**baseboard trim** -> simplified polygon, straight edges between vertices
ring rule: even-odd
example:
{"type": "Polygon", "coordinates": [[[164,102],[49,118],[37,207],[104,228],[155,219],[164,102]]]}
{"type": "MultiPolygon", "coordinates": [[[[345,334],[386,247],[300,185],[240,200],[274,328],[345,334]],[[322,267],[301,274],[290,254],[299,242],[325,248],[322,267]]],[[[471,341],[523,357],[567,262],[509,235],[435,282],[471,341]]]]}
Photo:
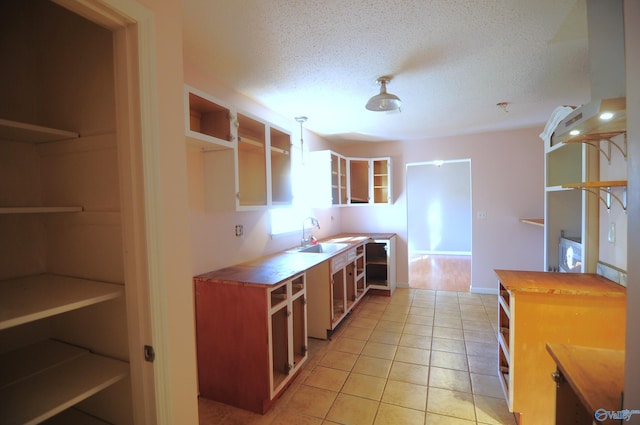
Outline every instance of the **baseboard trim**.
{"type": "Polygon", "coordinates": [[[498,295],[499,292],[497,288],[489,288],[475,287],[471,286],[470,291],[472,293],[481,294],[498,295]]]}

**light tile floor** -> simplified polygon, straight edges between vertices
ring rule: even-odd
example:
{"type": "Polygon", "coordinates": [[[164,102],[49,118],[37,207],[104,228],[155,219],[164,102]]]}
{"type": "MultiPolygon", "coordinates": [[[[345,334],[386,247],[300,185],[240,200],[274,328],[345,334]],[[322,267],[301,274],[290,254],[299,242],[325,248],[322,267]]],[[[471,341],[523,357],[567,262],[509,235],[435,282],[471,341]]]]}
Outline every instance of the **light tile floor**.
{"type": "Polygon", "coordinates": [[[200,425],[245,424],[278,425],[282,424],[415,425],[515,425],[513,415],[508,412],[497,374],[498,343],[496,338],[497,320],[497,296],[419,289],[398,289],[392,297],[368,295],[327,341],[309,339],[310,357],[300,374],[265,416],[204,399],[199,400],[200,425]]]}

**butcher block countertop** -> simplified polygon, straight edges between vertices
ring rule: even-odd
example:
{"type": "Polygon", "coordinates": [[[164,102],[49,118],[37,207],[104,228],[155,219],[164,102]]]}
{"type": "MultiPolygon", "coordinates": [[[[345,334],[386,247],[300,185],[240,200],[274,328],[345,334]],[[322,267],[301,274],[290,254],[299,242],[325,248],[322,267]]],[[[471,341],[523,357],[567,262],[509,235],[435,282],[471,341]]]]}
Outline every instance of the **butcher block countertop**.
{"type": "Polygon", "coordinates": [[[604,409],[610,411],[617,411],[621,409],[621,397],[624,387],[624,370],[625,352],[621,350],[613,350],[562,344],[547,344],[547,350],[556,363],[561,372],[589,413],[593,417],[598,409],[604,409]]]}
{"type": "Polygon", "coordinates": [[[324,243],[345,243],[350,245],[339,251],[328,253],[300,253],[295,251],[295,247],[276,254],[259,258],[199,275],[194,278],[200,281],[209,281],[221,283],[268,286],[275,285],[315,266],[348,249],[375,239],[390,239],[395,233],[344,233],[318,241],[324,243]]]}
{"type": "Polygon", "coordinates": [[[615,297],[626,297],[626,288],[616,283],[597,274],[579,273],[542,272],[530,271],[502,270],[495,270],[497,275],[505,289],[512,292],[522,292],[548,294],[571,295],[583,295],[587,296],[591,295],[615,297]]]}

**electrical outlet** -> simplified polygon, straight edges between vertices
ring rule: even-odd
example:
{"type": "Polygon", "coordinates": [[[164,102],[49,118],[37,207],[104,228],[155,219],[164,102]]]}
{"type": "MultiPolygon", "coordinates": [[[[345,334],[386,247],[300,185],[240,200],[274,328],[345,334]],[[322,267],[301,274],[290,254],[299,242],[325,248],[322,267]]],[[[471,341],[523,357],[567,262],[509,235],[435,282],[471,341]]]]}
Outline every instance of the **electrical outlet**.
{"type": "Polygon", "coordinates": [[[236,237],[240,237],[243,236],[243,225],[236,225],[235,228],[235,235],[236,237]]]}
{"type": "Polygon", "coordinates": [[[482,210],[478,211],[477,212],[477,218],[483,220],[487,218],[487,212],[482,210]]]}

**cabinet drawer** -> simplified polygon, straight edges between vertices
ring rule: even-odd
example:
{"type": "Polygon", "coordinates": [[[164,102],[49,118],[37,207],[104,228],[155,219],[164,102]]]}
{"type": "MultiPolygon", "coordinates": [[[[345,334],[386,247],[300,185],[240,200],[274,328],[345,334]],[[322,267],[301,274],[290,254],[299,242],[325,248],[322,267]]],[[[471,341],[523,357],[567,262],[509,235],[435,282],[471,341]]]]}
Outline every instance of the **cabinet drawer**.
{"type": "Polygon", "coordinates": [[[354,248],[349,250],[346,253],[347,259],[347,263],[351,263],[352,262],[356,259],[357,256],[356,249],[354,248]]]}
{"type": "Polygon", "coordinates": [[[339,270],[345,267],[348,262],[348,256],[346,252],[342,253],[335,256],[331,259],[331,269],[332,273],[334,273],[339,270]]]}

